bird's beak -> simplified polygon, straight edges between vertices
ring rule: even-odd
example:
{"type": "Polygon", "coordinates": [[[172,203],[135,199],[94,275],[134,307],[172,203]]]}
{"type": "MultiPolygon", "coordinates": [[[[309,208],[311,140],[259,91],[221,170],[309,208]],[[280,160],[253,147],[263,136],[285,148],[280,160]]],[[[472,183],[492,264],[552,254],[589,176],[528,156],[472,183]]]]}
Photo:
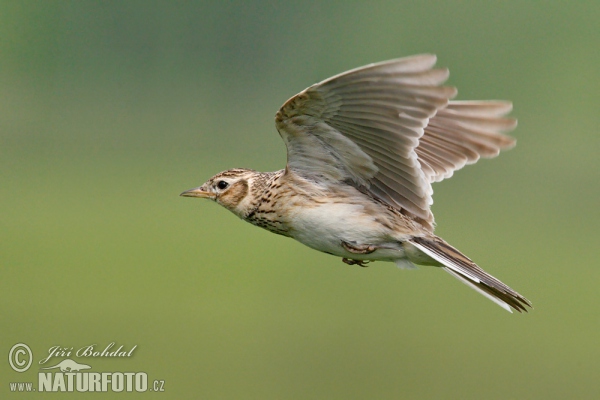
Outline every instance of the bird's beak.
{"type": "Polygon", "coordinates": [[[183,192],[179,196],[190,197],[204,198],[213,199],[213,201],[216,197],[214,193],[203,190],[202,186],[197,188],[191,189],[183,192]]]}

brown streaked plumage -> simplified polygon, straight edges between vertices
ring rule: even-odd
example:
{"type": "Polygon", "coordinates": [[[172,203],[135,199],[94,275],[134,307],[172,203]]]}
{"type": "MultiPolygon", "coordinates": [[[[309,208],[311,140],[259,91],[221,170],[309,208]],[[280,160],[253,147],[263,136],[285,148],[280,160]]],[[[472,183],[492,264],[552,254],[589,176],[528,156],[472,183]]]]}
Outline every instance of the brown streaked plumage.
{"type": "Polygon", "coordinates": [[[308,88],[284,103],[275,118],[277,128],[287,147],[288,161],[285,170],[267,173],[244,169],[233,169],[219,173],[201,186],[184,192],[183,196],[207,198],[214,200],[244,220],[275,233],[294,238],[312,248],[341,257],[344,262],[363,266],[370,261],[391,261],[403,268],[414,268],[414,264],[438,266],[508,310],[526,311],[531,302],[477,266],[474,262],[433,233],[435,223],[430,208],[433,192],[431,184],[450,177],[454,171],[483,157],[495,157],[501,150],[514,146],[515,140],[504,133],[516,127],[516,120],[504,116],[513,108],[508,101],[452,101],[457,89],[441,85],[448,77],[448,69],[433,69],[436,59],[434,55],[420,55],[365,66],[335,76],[308,88]]]}

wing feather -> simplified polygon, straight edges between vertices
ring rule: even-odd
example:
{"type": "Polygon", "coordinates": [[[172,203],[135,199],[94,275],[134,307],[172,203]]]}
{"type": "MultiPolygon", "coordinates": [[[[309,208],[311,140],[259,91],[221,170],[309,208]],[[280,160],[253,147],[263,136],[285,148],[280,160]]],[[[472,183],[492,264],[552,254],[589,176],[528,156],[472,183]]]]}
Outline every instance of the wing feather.
{"type": "Polygon", "coordinates": [[[515,119],[503,117],[512,110],[512,103],[504,101],[450,101],[447,106],[436,113],[425,129],[419,145],[416,149],[419,159],[424,161],[428,166],[426,174],[430,182],[436,182],[451,177],[454,171],[459,169],[468,164],[474,163],[481,157],[491,158],[497,156],[502,149],[507,149],[514,146],[515,142],[514,138],[503,134],[515,128],[517,123],[515,119]],[[444,153],[442,149],[453,150],[452,154],[444,153]],[[461,157],[456,157],[457,152],[461,157]]]}

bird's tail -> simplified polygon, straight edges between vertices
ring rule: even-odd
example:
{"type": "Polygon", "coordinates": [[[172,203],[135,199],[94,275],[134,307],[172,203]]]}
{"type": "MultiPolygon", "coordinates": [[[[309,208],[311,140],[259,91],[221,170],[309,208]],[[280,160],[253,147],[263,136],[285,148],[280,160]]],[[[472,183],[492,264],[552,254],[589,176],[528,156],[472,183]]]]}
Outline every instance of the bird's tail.
{"type": "Polygon", "coordinates": [[[508,311],[512,313],[511,307],[519,312],[528,311],[526,306],[532,307],[531,302],[521,295],[497,279],[487,273],[478,266],[469,258],[437,236],[422,238],[416,237],[411,239],[410,243],[423,253],[440,263],[444,270],[461,281],[496,303],[508,311]]]}

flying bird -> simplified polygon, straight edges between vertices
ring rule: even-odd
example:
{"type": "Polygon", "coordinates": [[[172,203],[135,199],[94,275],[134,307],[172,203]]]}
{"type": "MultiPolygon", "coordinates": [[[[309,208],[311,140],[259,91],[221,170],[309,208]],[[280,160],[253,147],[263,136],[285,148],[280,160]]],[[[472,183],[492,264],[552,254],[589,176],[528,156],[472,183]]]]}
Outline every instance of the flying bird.
{"type": "Polygon", "coordinates": [[[340,257],[346,264],[363,266],[372,261],[390,261],[402,268],[415,268],[415,264],[439,267],[507,310],[527,311],[530,301],[483,270],[469,258],[434,233],[434,218],[430,208],[432,201],[432,183],[451,177],[455,170],[476,162],[481,157],[490,158],[515,145],[515,140],[504,133],[516,128],[516,120],[506,117],[513,105],[506,101],[454,101],[456,88],[442,85],[450,75],[446,68],[434,68],[435,55],[423,54],[368,65],[339,74],[307,88],[284,103],[275,116],[276,127],[287,148],[287,166],[280,171],[266,172],[237,168],[218,173],[199,187],[183,192],[181,196],[211,199],[251,224],[294,239],[314,249],[340,257]]]}

